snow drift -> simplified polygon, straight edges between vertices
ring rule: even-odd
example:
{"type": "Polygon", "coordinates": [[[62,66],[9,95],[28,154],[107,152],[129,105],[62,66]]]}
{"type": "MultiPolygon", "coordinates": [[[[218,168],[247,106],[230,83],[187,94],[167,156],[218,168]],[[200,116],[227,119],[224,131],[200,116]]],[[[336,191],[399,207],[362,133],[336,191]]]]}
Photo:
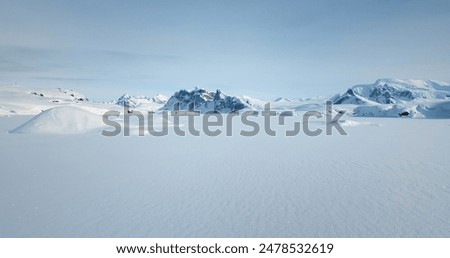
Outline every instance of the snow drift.
{"type": "Polygon", "coordinates": [[[73,134],[89,132],[103,127],[102,117],[87,110],[72,106],[63,106],[49,109],[37,115],[27,122],[13,130],[9,133],[48,134],[73,134]]]}

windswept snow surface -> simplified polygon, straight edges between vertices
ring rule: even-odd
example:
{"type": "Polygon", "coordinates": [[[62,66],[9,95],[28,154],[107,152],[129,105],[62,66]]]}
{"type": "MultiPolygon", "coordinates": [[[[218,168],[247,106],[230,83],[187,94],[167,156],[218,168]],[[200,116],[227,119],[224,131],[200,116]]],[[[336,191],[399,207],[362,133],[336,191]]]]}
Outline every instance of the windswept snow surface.
{"type": "MultiPolygon", "coordinates": [[[[340,135],[309,137],[302,134],[295,137],[271,137],[261,134],[255,137],[231,136],[206,137],[177,136],[172,133],[164,137],[147,136],[143,137],[131,136],[104,137],[97,132],[67,135],[29,134],[11,134],[7,132],[26,122],[30,116],[0,117],[0,157],[2,165],[0,172],[0,237],[450,237],[450,160],[447,155],[450,147],[449,120],[369,118],[345,118],[347,136],[340,135]],[[384,126],[369,126],[377,123],[384,126]]],[[[322,123],[312,123],[311,127],[322,127],[322,123]]]]}

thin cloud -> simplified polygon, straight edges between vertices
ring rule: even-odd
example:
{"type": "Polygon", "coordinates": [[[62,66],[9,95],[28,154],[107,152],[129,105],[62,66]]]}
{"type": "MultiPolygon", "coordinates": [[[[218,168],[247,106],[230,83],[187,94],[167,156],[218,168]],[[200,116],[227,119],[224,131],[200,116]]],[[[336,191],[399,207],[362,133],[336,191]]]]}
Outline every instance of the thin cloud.
{"type": "Polygon", "coordinates": [[[107,50],[90,50],[86,51],[100,56],[102,56],[112,58],[123,61],[124,60],[134,60],[155,61],[167,61],[178,60],[182,58],[180,56],[164,54],[141,54],[130,52],[121,51],[107,50]]]}
{"type": "Polygon", "coordinates": [[[35,79],[39,80],[62,81],[69,81],[74,82],[91,81],[95,81],[100,79],[94,78],[87,78],[63,77],[42,76],[36,76],[32,78],[35,79]]]}

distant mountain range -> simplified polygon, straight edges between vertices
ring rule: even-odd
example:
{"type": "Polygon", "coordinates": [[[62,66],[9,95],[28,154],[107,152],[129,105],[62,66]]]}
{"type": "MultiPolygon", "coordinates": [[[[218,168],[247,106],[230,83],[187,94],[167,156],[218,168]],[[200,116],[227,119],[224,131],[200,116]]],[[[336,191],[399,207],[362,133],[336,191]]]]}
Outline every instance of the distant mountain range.
{"type": "MultiPolygon", "coordinates": [[[[133,96],[125,94],[114,101],[103,103],[89,101],[85,96],[72,90],[59,89],[46,89],[32,90],[16,85],[0,86],[0,115],[33,115],[54,107],[70,105],[89,108],[97,113],[101,113],[105,110],[121,110],[124,105],[134,110],[150,111],[173,110],[177,102],[180,110],[186,110],[190,108],[202,112],[213,111],[221,113],[235,112],[241,110],[262,110],[267,102],[248,96],[234,96],[225,94],[221,90],[209,91],[199,88],[191,90],[180,90],[169,97],[159,94],[152,97],[142,96],[133,96]]],[[[336,95],[330,99],[334,105],[335,109],[346,109],[348,115],[357,116],[431,118],[450,118],[450,84],[429,80],[378,79],[374,84],[357,85],[350,88],[344,93],[336,95]]],[[[299,112],[311,110],[324,111],[326,98],[310,98],[304,99],[280,97],[270,102],[272,110],[289,110],[299,112]]]]}

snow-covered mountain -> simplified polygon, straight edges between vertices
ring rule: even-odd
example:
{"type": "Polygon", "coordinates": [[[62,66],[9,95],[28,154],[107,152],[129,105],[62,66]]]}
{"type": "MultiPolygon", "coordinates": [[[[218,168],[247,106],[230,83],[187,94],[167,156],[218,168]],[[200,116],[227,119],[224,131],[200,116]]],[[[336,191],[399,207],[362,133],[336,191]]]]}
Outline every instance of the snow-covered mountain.
{"type": "Polygon", "coordinates": [[[165,104],[168,100],[169,98],[167,96],[160,94],[156,94],[158,95],[153,96],[150,100],[155,103],[160,104],[165,104]]]}
{"type": "Polygon", "coordinates": [[[167,102],[168,98],[169,97],[163,96],[165,95],[158,94],[152,97],[142,96],[131,96],[127,94],[123,94],[115,103],[117,105],[122,106],[126,106],[130,108],[136,108],[149,109],[154,110],[159,108],[167,102]]]}
{"type": "Polygon", "coordinates": [[[445,99],[450,98],[450,85],[446,83],[438,82],[430,80],[414,80],[410,79],[406,80],[394,79],[378,79],[374,84],[360,85],[356,85],[349,89],[344,93],[336,96],[331,99],[334,104],[354,104],[358,105],[365,104],[396,104],[414,101],[445,99]]]}
{"type": "MultiPolygon", "coordinates": [[[[194,109],[201,112],[214,111],[225,113],[246,109],[255,110],[262,110],[267,102],[247,96],[236,97],[227,95],[219,90],[209,92],[204,89],[184,90],[179,91],[169,98],[159,94],[152,97],[123,95],[118,100],[107,103],[91,102],[83,95],[72,90],[58,89],[30,89],[16,85],[0,86],[0,115],[35,115],[51,108],[63,106],[76,106],[97,114],[101,114],[109,110],[123,111],[123,106],[127,106],[134,110],[147,111],[172,110],[176,102],[180,103],[180,110],[189,110],[189,104],[194,102],[194,109]]],[[[361,85],[356,85],[343,94],[337,95],[331,99],[335,105],[336,110],[347,110],[347,114],[355,116],[398,117],[423,118],[450,118],[450,84],[427,80],[414,80],[380,79],[373,84],[361,85]]],[[[279,98],[270,103],[273,110],[289,110],[297,112],[303,112],[311,110],[325,110],[326,97],[301,100],[294,98],[279,98]]]]}
{"type": "Polygon", "coordinates": [[[276,99],[275,98],[274,102],[287,102],[289,103],[294,101],[288,98],[280,97],[276,99]]]}
{"type": "Polygon", "coordinates": [[[331,99],[334,104],[345,105],[353,110],[353,116],[366,117],[398,117],[421,118],[450,118],[450,84],[431,80],[418,80],[408,79],[404,80],[396,79],[378,79],[374,84],[360,85],[356,85],[349,89],[344,93],[336,96],[331,99]]]}
{"type": "Polygon", "coordinates": [[[163,110],[173,110],[175,104],[179,103],[180,110],[188,110],[190,103],[194,103],[194,107],[195,111],[200,111],[203,113],[209,111],[214,111],[222,113],[226,113],[241,110],[247,108],[253,108],[243,100],[237,97],[229,96],[218,90],[214,92],[209,92],[204,89],[196,88],[190,91],[186,90],[181,90],[177,92],[172,96],[171,96],[162,109],[163,110]]]}

